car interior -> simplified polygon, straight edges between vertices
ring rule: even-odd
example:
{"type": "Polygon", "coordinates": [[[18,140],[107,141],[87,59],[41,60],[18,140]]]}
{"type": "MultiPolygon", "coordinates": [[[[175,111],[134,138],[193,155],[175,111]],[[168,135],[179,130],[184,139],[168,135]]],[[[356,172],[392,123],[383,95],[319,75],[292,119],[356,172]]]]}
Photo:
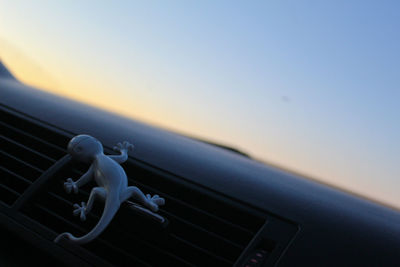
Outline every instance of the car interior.
{"type": "Polygon", "coordinates": [[[400,213],[394,209],[260,162],[235,149],[195,139],[146,124],[28,86],[17,80],[4,65],[0,65],[0,226],[1,237],[0,264],[4,266],[241,266],[399,266],[400,238],[400,213]],[[165,205],[160,207],[158,214],[166,220],[161,223],[145,214],[132,210],[127,203],[123,203],[112,222],[98,238],[86,244],[75,244],[65,238],[55,244],[54,240],[61,232],[68,232],[81,237],[95,226],[103,211],[103,204],[97,201],[84,222],[72,214],[73,205],[87,200],[90,190],[96,185],[93,181],[79,189],[78,195],[64,192],[63,184],[67,178],[78,179],[88,168],[88,164],[75,161],[68,156],[67,146],[71,138],[80,134],[88,134],[96,138],[103,144],[105,153],[114,155],[113,146],[119,142],[127,141],[135,146],[122,166],[127,175],[129,185],[137,186],[146,194],[156,194],[165,199],[165,205]]]}

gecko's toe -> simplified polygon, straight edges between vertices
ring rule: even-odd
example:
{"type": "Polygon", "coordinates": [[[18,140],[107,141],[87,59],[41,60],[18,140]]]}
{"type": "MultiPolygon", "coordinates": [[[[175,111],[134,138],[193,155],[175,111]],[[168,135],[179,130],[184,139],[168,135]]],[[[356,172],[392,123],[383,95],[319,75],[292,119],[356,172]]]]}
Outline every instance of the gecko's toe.
{"type": "Polygon", "coordinates": [[[86,220],[86,216],[84,211],[82,211],[80,215],[80,217],[81,221],[85,221],[86,220]]]}
{"type": "Polygon", "coordinates": [[[163,198],[158,198],[153,201],[159,206],[161,206],[165,204],[165,199],[163,198]]]}
{"type": "Polygon", "coordinates": [[[154,212],[157,212],[159,208],[158,209],[158,205],[154,202],[149,202],[149,209],[154,212]]]}
{"type": "Polygon", "coordinates": [[[74,211],[73,209],[73,214],[74,216],[78,216],[80,213],[81,212],[80,209],[75,209],[74,211]]]}
{"type": "Polygon", "coordinates": [[[154,195],[151,199],[153,202],[159,206],[161,206],[165,204],[165,199],[156,194],[157,195],[154,195]]]}
{"type": "Polygon", "coordinates": [[[86,203],[82,202],[81,205],[77,204],[74,204],[73,207],[74,207],[73,214],[74,216],[78,216],[79,215],[81,220],[84,221],[86,220],[86,203]]]}
{"type": "Polygon", "coordinates": [[[68,192],[68,194],[71,193],[72,189],[72,187],[70,185],[64,184],[64,188],[67,194],[68,192]]]}

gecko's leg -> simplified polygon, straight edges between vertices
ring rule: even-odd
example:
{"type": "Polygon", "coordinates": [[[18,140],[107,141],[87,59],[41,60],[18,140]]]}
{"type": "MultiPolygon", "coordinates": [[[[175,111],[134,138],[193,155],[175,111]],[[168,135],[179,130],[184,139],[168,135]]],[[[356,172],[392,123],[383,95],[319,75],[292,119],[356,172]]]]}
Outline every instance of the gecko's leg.
{"type": "Polygon", "coordinates": [[[164,205],[165,202],[163,198],[161,198],[157,195],[154,195],[152,198],[149,194],[145,195],[143,193],[140,189],[134,186],[129,186],[125,191],[122,196],[121,202],[125,201],[131,197],[137,200],[146,207],[155,212],[158,211],[158,206],[160,205],[164,205]]]}
{"type": "Polygon", "coordinates": [[[87,204],[83,202],[81,202],[81,207],[79,204],[75,204],[72,206],[76,209],[73,212],[74,215],[77,216],[79,215],[82,221],[86,220],[86,216],[91,210],[93,206],[93,204],[96,199],[100,199],[104,201],[106,198],[106,191],[104,188],[100,187],[96,187],[91,190],[91,191],[87,204]]]}

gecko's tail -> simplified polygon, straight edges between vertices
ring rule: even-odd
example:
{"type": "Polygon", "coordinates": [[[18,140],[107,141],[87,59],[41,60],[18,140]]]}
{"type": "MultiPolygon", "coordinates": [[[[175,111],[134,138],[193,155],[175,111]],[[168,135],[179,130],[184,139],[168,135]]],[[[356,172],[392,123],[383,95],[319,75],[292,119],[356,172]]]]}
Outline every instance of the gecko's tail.
{"type": "Polygon", "coordinates": [[[67,238],[73,242],[77,244],[83,244],[91,241],[100,235],[106,228],[113,218],[117,212],[119,208],[119,199],[113,199],[108,197],[106,198],[105,207],[103,213],[99,221],[95,227],[91,231],[85,235],[81,237],[76,237],[70,233],[66,232],[59,235],[55,238],[54,242],[59,242],[63,238],[67,238]]]}

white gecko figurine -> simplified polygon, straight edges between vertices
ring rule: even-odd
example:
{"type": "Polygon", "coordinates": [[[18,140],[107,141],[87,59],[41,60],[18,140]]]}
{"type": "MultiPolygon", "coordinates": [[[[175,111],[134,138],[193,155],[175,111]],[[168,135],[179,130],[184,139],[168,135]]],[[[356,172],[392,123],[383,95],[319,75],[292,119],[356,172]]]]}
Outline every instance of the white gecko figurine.
{"type": "Polygon", "coordinates": [[[70,178],[64,183],[64,187],[67,193],[78,193],[78,188],[89,182],[93,176],[98,185],[92,189],[87,204],[82,201],[81,205],[75,204],[73,214],[80,217],[82,221],[86,220],[86,215],[91,211],[93,204],[96,199],[100,199],[105,202],[104,211],[97,225],[88,233],[81,237],[76,237],[69,233],[63,233],[57,236],[54,241],[56,242],[65,237],[78,244],[83,244],[91,241],[101,234],[111,221],[122,203],[131,197],[137,200],[145,207],[154,212],[157,212],[159,206],[165,204],[165,200],[157,195],[151,196],[148,194],[145,196],[140,189],[134,186],[128,186],[128,181],[124,169],[119,165],[127,160],[128,156],[128,150],[133,150],[133,145],[127,142],[119,143],[114,147],[114,150],[120,152],[120,155],[105,155],[103,152],[103,145],[95,138],[88,135],[77,135],[68,143],[68,153],[76,160],[91,164],[87,172],[80,177],[80,179],[75,182],[70,178]]]}

